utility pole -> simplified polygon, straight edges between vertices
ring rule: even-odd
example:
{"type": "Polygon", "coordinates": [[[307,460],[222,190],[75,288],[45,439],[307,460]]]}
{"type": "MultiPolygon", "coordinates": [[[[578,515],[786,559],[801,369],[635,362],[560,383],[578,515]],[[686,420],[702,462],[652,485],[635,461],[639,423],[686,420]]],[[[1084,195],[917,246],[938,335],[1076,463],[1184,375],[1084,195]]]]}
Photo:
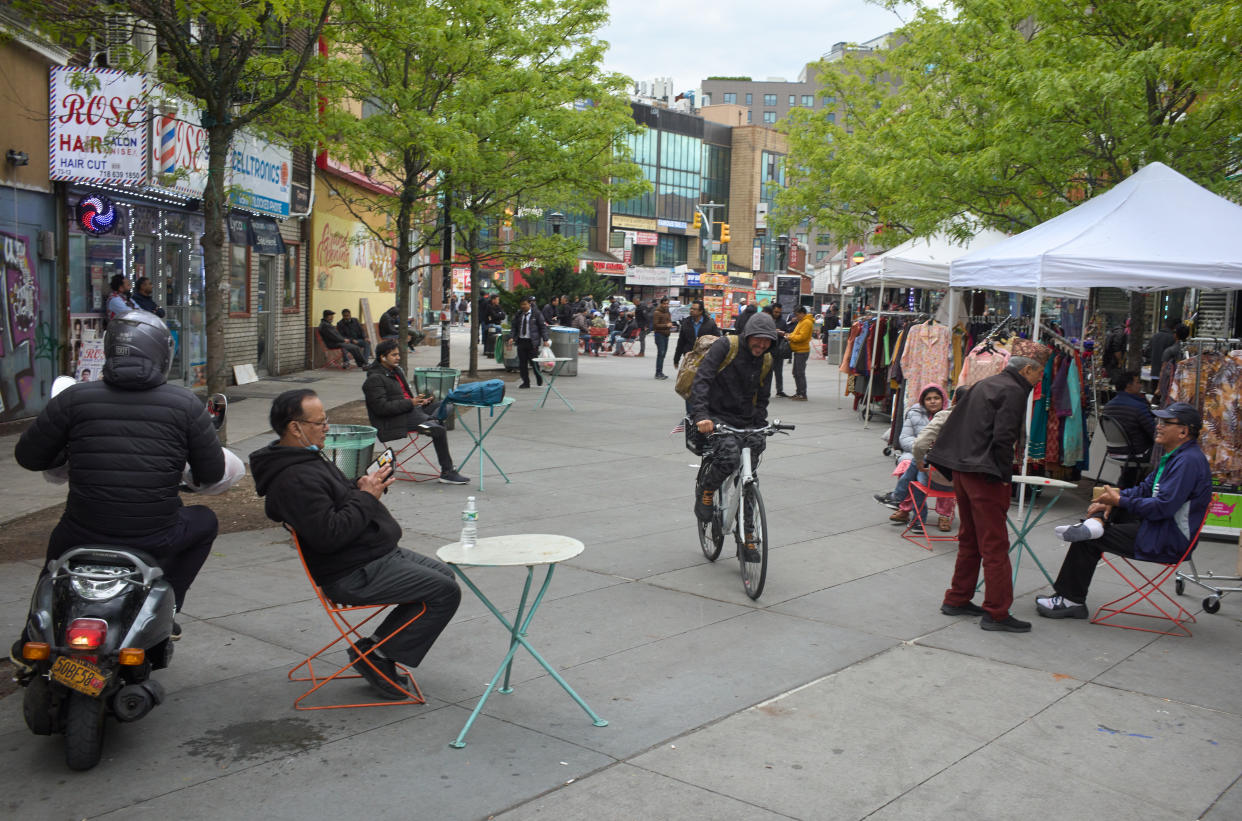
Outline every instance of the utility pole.
{"type": "Polygon", "coordinates": [[[451,276],[453,245],[453,228],[451,220],[451,192],[446,191],[444,200],[443,219],[442,274],[441,325],[441,354],[439,367],[446,368],[450,367],[450,321],[451,313],[448,307],[452,285],[451,276]]]}
{"type": "Polygon", "coordinates": [[[700,240],[705,243],[707,254],[706,264],[708,273],[712,273],[712,265],[715,248],[715,241],[713,233],[714,222],[712,218],[716,209],[723,209],[725,205],[712,202],[696,204],[695,209],[701,219],[700,232],[700,240]]]}

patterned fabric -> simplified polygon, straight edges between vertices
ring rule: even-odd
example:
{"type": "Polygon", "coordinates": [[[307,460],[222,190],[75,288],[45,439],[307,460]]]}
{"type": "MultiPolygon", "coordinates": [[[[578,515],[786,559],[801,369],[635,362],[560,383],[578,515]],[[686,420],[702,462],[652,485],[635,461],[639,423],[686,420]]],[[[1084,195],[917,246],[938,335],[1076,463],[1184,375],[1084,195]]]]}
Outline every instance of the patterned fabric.
{"type": "MultiPolygon", "coordinates": [[[[917,324],[908,329],[904,348],[900,362],[901,371],[904,378],[910,385],[923,386],[934,384],[945,385],[948,381],[952,342],[952,335],[949,327],[939,324],[917,324]]],[[[918,400],[917,393],[907,394],[905,405],[909,406],[918,400]]]]}
{"type": "Polygon", "coordinates": [[[983,379],[1001,372],[1007,366],[1010,355],[1008,351],[1002,348],[995,347],[991,350],[987,350],[987,343],[980,343],[968,354],[956,384],[960,386],[972,386],[983,379]]]}

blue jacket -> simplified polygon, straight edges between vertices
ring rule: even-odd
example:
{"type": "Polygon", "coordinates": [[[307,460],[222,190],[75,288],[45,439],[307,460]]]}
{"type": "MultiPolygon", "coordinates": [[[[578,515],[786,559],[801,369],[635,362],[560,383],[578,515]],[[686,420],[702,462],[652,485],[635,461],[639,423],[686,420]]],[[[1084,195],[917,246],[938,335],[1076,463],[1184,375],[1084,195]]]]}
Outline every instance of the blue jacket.
{"type": "Polygon", "coordinates": [[[1173,564],[1179,559],[1204,520],[1212,493],[1211,469],[1196,440],[1191,440],[1179,447],[1169,458],[1160,479],[1158,496],[1151,495],[1157,470],[1153,471],[1140,485],[1120,491],[1120,506],[1141,521],[1135,546],[1135,556],[1141,560],[1173,564]]]}

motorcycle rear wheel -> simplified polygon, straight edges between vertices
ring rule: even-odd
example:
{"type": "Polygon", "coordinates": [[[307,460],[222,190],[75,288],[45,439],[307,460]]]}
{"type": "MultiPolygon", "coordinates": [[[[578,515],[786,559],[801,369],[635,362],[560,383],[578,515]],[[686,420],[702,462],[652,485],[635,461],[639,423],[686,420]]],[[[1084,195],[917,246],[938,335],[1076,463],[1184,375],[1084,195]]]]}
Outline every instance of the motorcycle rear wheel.
{"type": "Polygon", "coordinates": [[[97,765],[101,758],[104,728],[105,707],[102,700],[73,691],[69,697],[66,707],[66,718],[64,731],[66,763],[70,769],[81,771],[90,769],[97,765]]]}

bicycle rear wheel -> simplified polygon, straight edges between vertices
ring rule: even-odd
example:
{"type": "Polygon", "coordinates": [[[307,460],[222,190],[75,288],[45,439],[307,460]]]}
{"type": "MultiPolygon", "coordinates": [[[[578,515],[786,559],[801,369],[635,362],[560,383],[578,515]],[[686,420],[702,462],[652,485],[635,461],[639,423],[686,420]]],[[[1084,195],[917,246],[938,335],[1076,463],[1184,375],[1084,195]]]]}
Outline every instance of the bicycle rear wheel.
{"type": "Polygon", "coordinates": [[[757,599],[762,593],[765,585],[768,556],[768,535],[766,523],[766,514],[759,488],[755,483],[744,488],[742,501],[746,532],[742,533],[742,523],[738,522],[734,529],[744,590],[751,599],[757,599]],[[760,559],[756,562],[748,562],[745,557],[747,545],[753,545],[760,559]]]}

